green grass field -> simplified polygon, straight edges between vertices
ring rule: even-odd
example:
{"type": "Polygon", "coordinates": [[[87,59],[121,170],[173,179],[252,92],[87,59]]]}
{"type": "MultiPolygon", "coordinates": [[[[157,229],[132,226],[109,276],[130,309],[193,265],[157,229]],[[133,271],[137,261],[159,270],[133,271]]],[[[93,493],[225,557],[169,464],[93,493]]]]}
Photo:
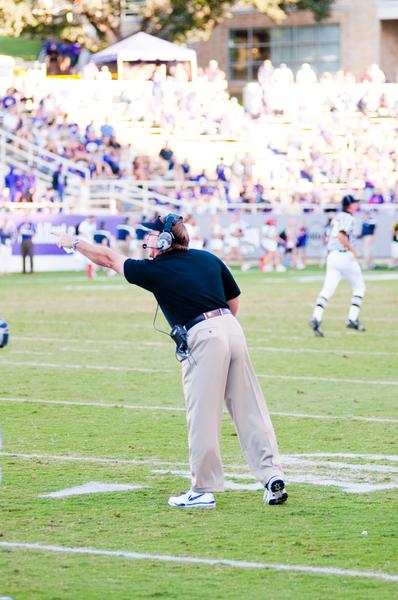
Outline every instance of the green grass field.
{"type": "Polygon", "coordinates": [[[0,36],[0,54],[12,56],[21,58],[25,60],[33,60],[37,59],[39,53],[42,45],[42,41],[36,39],[22,38],[18,38],[6,36],[0,36]]]}
{"type": "MultiPolygon", "coordinates": [[[[91,282],[79,273],[12,275],[0,278],[0,315],[10,323],[11,341],[0,353],[0,418],[3,441],[0,495],[0,595],[19,600],[164,598],[169,599],[380,599],[398,597],[397,493],[398,485],[397,423],[398,281],[376,278],[367,282],[367,295],[361,317],[369,330],[365,333],[350,332],[344,326],[350,295],[349,286],[342,283],[324,317],[325,339],[314,338],[307,324],[320,285],[321,271],[311,270],[309,280],[294,273],[267,276],[254,272],[236,274],[243,293],[239,318],[246,331],[251,354],[273,418],[284,463],[290,501],[279,507],[263,506],[261,493],[248,471],[229,417],[225,416],[222,441],[227,491],[218,495],[216,511],[169,509],[167,497],[189,488],[185,420],[179,369],[169,339],[151,329],[155,303],[148,293],[101,274],[91,282]],[[41,496],[90,483],[139,485],[135,490],[53,497],[41,496]]],[[[158,326],[168,329],[161,318],[158,326]]]]}

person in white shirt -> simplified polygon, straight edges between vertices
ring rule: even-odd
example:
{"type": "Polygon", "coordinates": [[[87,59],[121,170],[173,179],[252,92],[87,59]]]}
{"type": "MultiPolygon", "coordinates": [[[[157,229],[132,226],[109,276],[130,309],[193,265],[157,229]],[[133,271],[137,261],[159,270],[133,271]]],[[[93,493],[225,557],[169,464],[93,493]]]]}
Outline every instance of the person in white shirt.
{"type": "Polygon", "coordinates": [[[260,262],[260,271],[267,272],[273,271],[274,267],[277,272],[284,272],[286,269],[282,263],[281,257],[278,251],[278,246],[279,236],[276,225],[276,219],[270,218],[266,220],[264,225],[261,230],[261,244],[265,253],[260,262]]]}
{"type": "Polygon", "coordinates": [[[338,213],[332,222],[331,231],[328,244],[327,268],[323,287],[317,299],[312,318],[309,323],[315,336],[322,337],[324,336],[321,326],[324,310],[327,303],[333,295],[341,279],[346,278],[352,286],[352,299],[346,324],[347,328],[366,332],[366,328],[358,320],[360,310],[366,289],[361,271],[353,245],[355,223],[353,215],[356,209],[356,199],[350,195],[345,195],[342,200],[342,212],[338,213]]]}

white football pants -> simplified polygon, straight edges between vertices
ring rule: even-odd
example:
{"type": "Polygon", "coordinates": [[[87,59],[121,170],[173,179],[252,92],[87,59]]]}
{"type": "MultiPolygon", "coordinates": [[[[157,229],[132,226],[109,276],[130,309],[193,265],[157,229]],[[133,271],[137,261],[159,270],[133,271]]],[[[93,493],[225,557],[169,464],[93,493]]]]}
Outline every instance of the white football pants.
{"type": "Polygon", "coordinates": [[[339,283],[342,278],[348,279],[352,287],[352,298],[350,310],[348,318],[354,321],[358,319],[359,312],[365,292],[366,288],[360,267],[352,252],[347,252],[331,251],[327,258],[327,269],[323,287],[319,295],[314,311],[313,317],[319,321],[322,321],[323,312],[326,304],[334,294],[339,283]]]}

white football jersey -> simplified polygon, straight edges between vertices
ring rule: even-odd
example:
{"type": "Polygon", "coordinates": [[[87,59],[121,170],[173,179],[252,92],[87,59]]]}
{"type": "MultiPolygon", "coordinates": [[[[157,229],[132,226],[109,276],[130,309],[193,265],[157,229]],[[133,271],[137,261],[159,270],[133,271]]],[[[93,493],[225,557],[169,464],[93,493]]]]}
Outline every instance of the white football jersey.
{"type": "Polygon", "coordinates": [[[328,242],[328,251],[344,251],[345,249],[342,243],[338,240],[338,235],[341,231],[345,232],[351,244],[353,243],[354,235],[355,222],[354,218],[350,213],[344,212],[339,212],[333,220],[331,226],[331,230],[328,242]]]}

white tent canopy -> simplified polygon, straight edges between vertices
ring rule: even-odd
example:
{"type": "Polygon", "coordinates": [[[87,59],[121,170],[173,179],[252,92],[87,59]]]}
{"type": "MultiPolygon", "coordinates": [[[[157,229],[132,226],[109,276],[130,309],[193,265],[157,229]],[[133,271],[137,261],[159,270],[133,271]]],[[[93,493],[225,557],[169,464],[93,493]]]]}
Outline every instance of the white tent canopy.
{"type": "Polygon", "coordinates": [[[139,32],[93,55],[91,58],[92,62],[104,64],[111,62],[117,62],[119,68],[123,62],[154,62],[158,61],[163,63],[175,61],[184,63],[189,62],[191,66],[192,79],[195,79],[197,68],[196,53],[195,51],[161,39],[143,32],[139,32]]]}

